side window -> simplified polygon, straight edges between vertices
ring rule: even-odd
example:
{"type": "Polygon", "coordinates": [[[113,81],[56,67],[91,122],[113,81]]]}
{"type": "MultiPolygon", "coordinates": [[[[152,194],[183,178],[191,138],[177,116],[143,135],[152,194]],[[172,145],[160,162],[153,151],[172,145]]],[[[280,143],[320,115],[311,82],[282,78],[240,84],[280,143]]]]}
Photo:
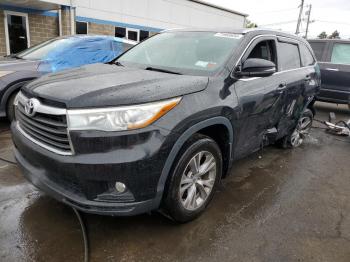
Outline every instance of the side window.
{"type": "Polygon", "coordinates": [[[281,67],[281,71],[293,69],[300,68],[301,64],[299,50],[298,45],[290,43],[280,42],[278,43],[279,53],[279,59],[281,67]]]}
{"type": "Polygon", "coordinates": [[[138,41],[138,31],[130,29],[128,29],[127,32],[127,39],[135,41],[138,41]]]}
{"type": "Polygon", "coordinates": [[[350,44],[335,43],[333,47],[332,53],[331,60],[332,63],[345,64],[350,64],[350,44]]]}
{"type": "Polygon", "coordinates": [[[149,37],[149,31],[140,30],[140,41],[143,41],[149,37]]]}
{"type": "Polygon", "coordinates": [[[76,21],[76,34],[87,34],[88,32],[88,26],[87,22],[76,21]]]}
{"type": "Polygon", "coordinates": [[[252,58],[258,58],[268,60],[274,62],[276,65],[277,60],[276,59],[275,45],[273,40],[265,40],[260,42],[259,42],[248,55],[247,59],[252,58]]]}
{"type": "Polygon", "coordinates": [[[309,42],[313,50],[318,61],[323,61],[322,57],[326,47],[326,42],[309,42]]]}
{"type": "Polygon", "coordinates": [[[302,61],[302,65],[305,66],[310,66],[314,64],[315,62],[315,60],[312,54],[307,46],[303,44],[300,44],[300,49],[302,61]]]}
{"type": "Polygon", "coordinates": [[[124,38],[126,37],[126,28],[120,27],[115,27],[115,37],[124,38]]]}

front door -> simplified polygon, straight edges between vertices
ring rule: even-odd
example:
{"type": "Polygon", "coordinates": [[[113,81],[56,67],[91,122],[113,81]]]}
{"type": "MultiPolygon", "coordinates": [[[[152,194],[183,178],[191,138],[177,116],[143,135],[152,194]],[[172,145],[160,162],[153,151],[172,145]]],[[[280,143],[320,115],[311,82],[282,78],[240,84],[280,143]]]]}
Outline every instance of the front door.
{"type": "Polygon", "coordinates": [[[5,11],[5,28],[6,38],[7,54],[17,53],[29,47],[29,38],[28,31],[29,33],[28,22],[28,15],[24,13],[13,12],[9,12],[5,11]]]}
{"type": "MultiPolygon", "coordinates": [[[[282,91],[280,89],[283,84],[283,80],[277,73],[270,76],[258,78],[254,77],[240,78],[235,84],[235,90],[239,99],[240,109],[239,124],[240,128],[237,141],[235,156],[239,158],[259,149],[262,144],[266,132],[275,127],[279,119],[281,108],[281,104],[280,99],[282,91]]],[[[239,63],[242,65],[246,59],[253,58],[258,58],[268,60],[273,62],[277,65],[277,50],[275,37],[259,37],[250,45],[239,63]]]]}

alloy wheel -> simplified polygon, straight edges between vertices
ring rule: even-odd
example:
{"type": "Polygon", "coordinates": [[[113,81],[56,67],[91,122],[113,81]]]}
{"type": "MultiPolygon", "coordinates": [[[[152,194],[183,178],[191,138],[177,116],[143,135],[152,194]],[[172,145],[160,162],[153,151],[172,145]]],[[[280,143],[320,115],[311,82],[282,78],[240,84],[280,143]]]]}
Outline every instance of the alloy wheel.
{"type": "Polygon", "coordinates": [[[205,151],[201,151],[194,156],[189,162],[186,167],[182,175],[180,183],[179,196],[182,204],[185,209],[193,211],[199,208],[205,203],[209,196],[212,190],[216,180],[217,171],[216,164],[216,160],[212,153],[205,151]]]}
{"type": "Polygon", "coordinates": [[[301,145],[306,135],[308,134],[311,127],[312,122],[312,118],[311,118],[308,116],[302,116],[299,120],[296,128],[293,133],[292,133],[290,142],[293,147],[297,147],[301,145]]]}

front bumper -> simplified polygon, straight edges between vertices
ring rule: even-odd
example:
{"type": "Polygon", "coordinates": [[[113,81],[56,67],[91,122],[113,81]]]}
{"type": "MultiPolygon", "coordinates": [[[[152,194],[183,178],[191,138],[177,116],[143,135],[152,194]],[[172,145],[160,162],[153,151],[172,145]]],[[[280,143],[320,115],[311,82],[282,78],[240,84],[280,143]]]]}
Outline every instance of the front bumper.
{"type": "Polygon", "coordinates": [[[171,147],[166,139],[169,134],[157,132],[144,137],[147,139],[134,141],[132,146],[127,143],[122,146],[118,143],[112,151],[110,147],[107,152],[78,154],[73,156],[62,156],[49,151],[36,144],[21,134],[17,128],[16,121],[11,125],[15,148],[15,156],[24,175],[31,183],[54,198],[62,202],[85,212],[110,215],[126,216],[144,213],[158,208],[159,204],[157,197],[157,186],[161,172],[171,147]],[[114,186],[117,181],[126,184],[127,190],[122,193],[117,193],[114,186]]]}

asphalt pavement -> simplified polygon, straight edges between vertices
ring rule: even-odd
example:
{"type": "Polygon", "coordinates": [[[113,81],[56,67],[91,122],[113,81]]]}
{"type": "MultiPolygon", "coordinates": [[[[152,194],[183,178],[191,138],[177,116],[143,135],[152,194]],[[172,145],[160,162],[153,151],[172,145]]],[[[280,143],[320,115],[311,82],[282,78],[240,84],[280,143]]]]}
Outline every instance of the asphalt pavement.
{"type": "MultiPolygon", "coordinates": [[[[271,146],[235,163],[230,176],[222,182],[208,210],[198,219],[188,224],[178,225],[157,213],[147,214],[129,218],[123,218],[84,214],[89,236],[91,261],[267,261],[303,261],[350,262],[350,138],[334,136],[326,133],[319,123],[315,123],[310,135],[302,146],[293,150],[284,150],[271,146]]],[[[81,230],[77,218],[70,208],[41,193],[25,180],[14,162],[11,138],[8,123],[0,120],[0,159],[0,199],[0,261],[82,261],[84,253],[81,230]]],[[[338,120],[350,118],[350,110],[345,106],[340,106],[324,103],[317,103],[317,119],[327,119],[329,110],[335,112],[338,120]]]]}

